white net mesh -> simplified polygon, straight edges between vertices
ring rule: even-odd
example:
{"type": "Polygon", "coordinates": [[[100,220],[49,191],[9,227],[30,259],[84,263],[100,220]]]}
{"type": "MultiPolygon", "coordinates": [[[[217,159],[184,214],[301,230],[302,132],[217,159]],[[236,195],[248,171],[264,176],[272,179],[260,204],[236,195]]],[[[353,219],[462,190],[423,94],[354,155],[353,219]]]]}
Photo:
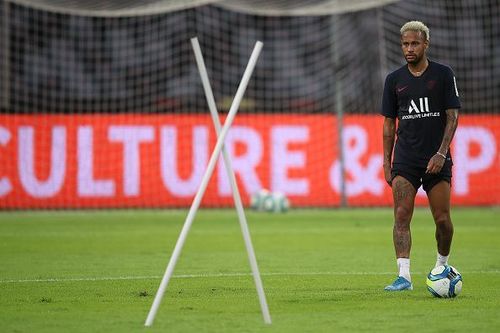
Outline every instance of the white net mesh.
{"type": "MultiPolygon", "coordinates": [[[[379,89],[379,69],[361,57],[352,58],[352,54],[357,52],[357,45],[371,45],[376,48],[377,31],[370,29],[369,17],[373,14],[368,11],[337,16],[293,17],[275,17],[257,16],[228,11],[218,7],[208,6],[158,15],[116,18],[107,18],[67,15],[37,10],[22,6],[11,5],[9,23],[10,48],[15,54],[10,56],[9,68],[14,76],[10,93],[11,102],[9,107],[16,112],[30,111],[107,112],[154,112],[172,103],[191,112],[206,110],[197,70],[193,63],[192,51],[188,42],[194,35],[198,36],[204,48],[218,100],[222,102],[232,97],[253,44],[257,38],[266,42],[265,51],[254,76],[255,80],[248,92],[249,99],[254,99],[252,111],[331,111],[334,76],[343,76],[348,85],[366,85],[366,89],[379,89]],[[338,37],[332,37],[332,29],[338,29],[338,37]],[[335,48],[334,41],[343,46],[335,48]]],[[[363,101],[355,90],[348,87],[345,91],[348,104],[353,103],[352,111],[373,112],[377,107],[379,96],[370,93],[363,101]],[[360,107],[357,102],[368,103],[360,107]]]]}
{"type": "MultiPolygon", "coordinates": [[[[500,4],[496,1],[483,1],[479,3],[474,1],[445,1],[441,2],[425,1],[403,1],[392,6],[387,6],[383,12],[384,31],[386,40],[398,40],[399,36],[398,28],[402,22],[417,18],[425,22],[431,29],[431,45],[428,53],[429,57],[448,64],[452,67],[459,78],[462,97],[463,112],[469,113],[488,112],[498,113],[500,109],[499,79],[500,61],[496,55],[500,48],[497,42],[500,37],[500,4]]],[[[394,68],[401,63],[400,51],[397,44],[387,43],[387,68],[394,68]]]]}
{"type": "Polygon", "coordinates": [[[317,16],[337,14],[359,11],[382,6],[386,4],[398,1],[399,0],[353,0],[349,1],[343,0],[270,0],[229,0],[215,2],[218,6],[235,11],[248,14],[267,16],[317,16]]]}
{"type": "Polygon", "coordinates": [[[97,17],[128,17],[161,14],[183,9],[191,8],[217,2],[213,0],[144,0],[140,1],[134,0],[108,0],[104,1],[94,0],[10,0],[10,2],[36,9],[56,13],[82,16],[97,17]]]}
{"type": "MultiPolygon", "coordinates": [[[[454,201],[466,204],[499,204],[500,198],[497,142],[500,79],[499,45],[500,7],[496,1],[484,1],[479,5],[473,1],[193,1],[38,1],[0,1],[1,32],[0,39],[0,207],[11,208],[39,207],[173,207],[189,205],[195,193],[215,139],[189,39],[199,37],[219,111],[227,112],[255,41],[264,41],[264,48],[241,106],[228,145],[235,160],[238,181],[245,200],[260,187],[285,192],[296,206],[385,205],[390,203],[390,193],[382,180],[379,106],[385,74],[403,64],[399,46],[399,27],[409,19],[421,19],[431,28],[430,57],[452,66],[458,78],[463,107],[461,123],[466,125],[457,140],[467,147],[458,153],[456,177],[454,201]],[[480,181],[485,175],[496,180],[485,183],[480,181]],[[340,141],[346,149],[341,159],[340,141]],[[64,142],[64,147],[55,146],[54,142],[64,142]],[[33,161],[23,156],[33,153],[33,161]],[[342,178],[342,164],[347,171],[342,178]]],[[[223,169],[219,168],[214,176],[203,204],[212,207],[231,205],[231,197],[223,169]]]]}
{"type": "Polygon", "coordinates": [[[141,1],[133,0],[108,0],[104,1],[94,0],[8,0],[11,2],[38,9],[53,12],[83,16],[102,17],[134,16],[151,15],[172,12],[177,10],[197,7],[210,4],[241,13],[268,16],[303,16],[312,15],[316,16],[327,15],[358,11],[380,6],[399,0],[271,0],[145,0],[141,1]]]}

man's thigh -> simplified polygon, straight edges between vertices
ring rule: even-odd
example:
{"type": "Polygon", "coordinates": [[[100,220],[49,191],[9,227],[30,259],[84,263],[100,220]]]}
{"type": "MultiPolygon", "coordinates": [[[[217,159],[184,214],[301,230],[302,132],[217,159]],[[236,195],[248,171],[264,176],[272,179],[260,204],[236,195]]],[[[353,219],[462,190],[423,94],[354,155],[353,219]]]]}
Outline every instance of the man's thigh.
{"type": "Polygon", "coordinates": [[[451,186],[449,182],[445,180],[441,180],[441,181],[435,184],[427,193],[428,198],[431,211],[435,220],[445,217],[449,219],[450,208],[451,186]]]}
{"type": "Polygon", "coordinates": [[[392,188],[394,204],[395,214],[413,214],[414,203],[415,197],[417,192],[413,184],[407,179],[400,175],[396,175],[392,182],[392,188]]]}

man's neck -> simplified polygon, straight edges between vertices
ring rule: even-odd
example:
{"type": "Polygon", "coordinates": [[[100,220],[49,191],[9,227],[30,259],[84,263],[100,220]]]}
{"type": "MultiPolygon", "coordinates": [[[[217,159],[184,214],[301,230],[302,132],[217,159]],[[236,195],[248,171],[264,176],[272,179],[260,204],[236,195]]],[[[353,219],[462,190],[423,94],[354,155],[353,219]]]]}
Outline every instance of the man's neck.
{"type": "Polygon", "coordinates": [[[427,58],[423,58],[419,63],[415,64],[410,64],[409,62],[408,67],[409,71],[415,76],[419,76],[423,74],[423,73],[427,68],[429,64],[428,60],[427,58]]]}

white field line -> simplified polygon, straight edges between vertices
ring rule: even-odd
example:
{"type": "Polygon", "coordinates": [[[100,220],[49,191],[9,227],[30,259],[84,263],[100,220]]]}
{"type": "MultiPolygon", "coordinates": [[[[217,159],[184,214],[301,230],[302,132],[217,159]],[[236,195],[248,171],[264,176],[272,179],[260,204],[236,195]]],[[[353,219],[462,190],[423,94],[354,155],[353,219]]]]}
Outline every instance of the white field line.
{"type": "MultiPolygon", "coordinates": [[[[132,280],[149,280],[160,279],[163,277],[159,275],[151,275],[149,276],[126,276],[104,277],[92,277],[70,278],[57,278],[35,279],[12,279],[0,280],[0,284],[17,283],[28,283],[51,282],[75,282],[98,281],[109,281],[132,280]]],[[[396,272],[276,272],[274,273],[262,273],[261,276],[345,276],[350,275],[354,276],[375,275],[394,275],[396,272]]],[[[183,279],[200,278],[238,277],[242,277],[251,276],[251,273],[215,273],[211,274],[185,274],[173,275],[173,278],[183,279]]],[[[465,274],[500,274],[500,270],[486,270],[484,271],[466,271],[465,274]]],[[[415,275],[422,275],[427,273],[421,272],[414,272],[415,275]]]]}

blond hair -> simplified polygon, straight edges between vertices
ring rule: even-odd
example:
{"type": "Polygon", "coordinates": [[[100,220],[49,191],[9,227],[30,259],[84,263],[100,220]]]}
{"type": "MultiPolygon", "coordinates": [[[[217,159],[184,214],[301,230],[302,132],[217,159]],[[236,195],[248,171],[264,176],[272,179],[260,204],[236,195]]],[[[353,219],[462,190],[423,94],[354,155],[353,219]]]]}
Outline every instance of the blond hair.
{"type": "Polygon", "coordinates": [[[429,41],[430,37],[430,33],[429,29],[423,22],[419,21],[409,21],[402,26],[400,30],[401,35],[407,31],[412,31],[421,32],[424,36],[426,41],[429,41]]]}

